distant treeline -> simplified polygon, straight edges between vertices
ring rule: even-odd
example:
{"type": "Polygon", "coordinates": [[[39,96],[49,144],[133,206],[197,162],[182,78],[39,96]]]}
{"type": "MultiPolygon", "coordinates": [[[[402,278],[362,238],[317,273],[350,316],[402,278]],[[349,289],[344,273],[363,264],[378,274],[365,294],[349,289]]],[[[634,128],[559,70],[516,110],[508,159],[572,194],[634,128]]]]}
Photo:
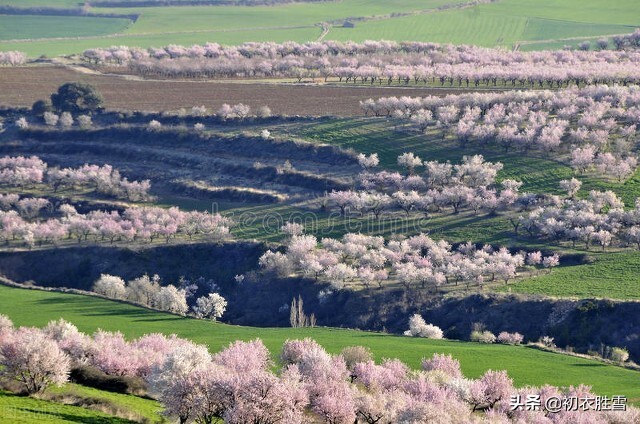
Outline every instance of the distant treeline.
{"type": "Polygon", "coordinates": [[[136,22],[140,14],[125,14],[103,13],[93,13],[81,8],[77,8],[69,9],[65,8],[43,7],[34,7],[24,8],[4,5],[0,7],[0,15],[24,15],[47,16],[73,16],[90,17],[113,18],[118,18],[129,19],[136,22]]]}
{"type": "Polygon", "coordinates": [[[99,0],[97,1],[85,2],[85,4],[94,7],[114,8],[123,7],[152,7],[175,6],[227,6],[231,5],[242,6],[255,6],[272,5],[293,3],[320,2],[327,2],[336,0],[99,0]]]}

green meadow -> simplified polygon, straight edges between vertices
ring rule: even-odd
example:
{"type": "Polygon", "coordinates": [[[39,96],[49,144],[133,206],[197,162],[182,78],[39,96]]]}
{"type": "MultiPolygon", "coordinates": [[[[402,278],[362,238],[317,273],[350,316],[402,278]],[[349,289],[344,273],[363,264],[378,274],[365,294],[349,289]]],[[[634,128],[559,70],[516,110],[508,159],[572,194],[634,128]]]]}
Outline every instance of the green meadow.
{"type": "Polygon", "coordinates": [[[421,359],[437,352],[449,353],[460,360],[464,374],[468,377],[477,377],[489,369],[506,369],[517,386],[550,384],[561,386],[577,385],[581,383],[591,385],[596,393],[605,395],[624,394],[633,402],[640,401],[640,387],[637,382],[640,376],[638,372],[586,359],[546,352],[523,346],[489,345],[456,341],[420,339],[369,332],[331,328],[265,328],[243,327],[192,319],[148,310],[127,304],[81,295],[31,290],[0,286],[0,312],[10,317],[19,326],[42,326],[51,320],[63,318],[75,324],[83,332],[91,333],[99,328],[110,331],[120,331],[130,338],[156,332],[174,334],[207,345],[212,352],[218,351],[233,341],[260,338],[276,358],[282,344],[287,339],[310,337],[316,340],[330,352],[336,353],[346,346],[361,345],[369,347],[377,360],[384,358],[399,358],[413,368],[419,368],[421,359]]]}

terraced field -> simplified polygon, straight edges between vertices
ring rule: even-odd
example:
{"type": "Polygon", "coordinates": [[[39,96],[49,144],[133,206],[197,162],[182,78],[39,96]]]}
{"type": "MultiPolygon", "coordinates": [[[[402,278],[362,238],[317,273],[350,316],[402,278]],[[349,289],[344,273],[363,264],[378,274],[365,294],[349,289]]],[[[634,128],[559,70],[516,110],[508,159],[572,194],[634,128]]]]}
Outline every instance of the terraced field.
{"type": "MultiPolygon", "coordinates": [[[[52,164],[74,167],[86,162],[114,165],[130,178],[153,180],[153,193],[159,196],[159,204],[203,211],[218,210],[238,223],[231,231],[237,238],[276,241],[283,239],[279,229],[286,221],[304,222],[307,231],[320,237],[338,237],[347,232],[360,232],[388,236],[423,232],[454,242],[479,241],[501,245],[563,251],[592,256],[593,264],[564,266],[545,274],[518,281],[508,287],[496,286],[499,290],[573,297],[595,296],[622,299],[640,299],[638,280],[634,276],[635,252],[610,250],[605,253],[572,249],[570,244],[552,245],[519,234],[517,238],[506,216],[478,214],[469,211],[455,215],[438,213],[426,219],[422,214],[389,213],[376,220],[371,216],[354,215],[346,218],[334,212],[303,203],[322,195],[332,181],[349,181],[360,169],[355,165],[328,165],[321,156],[305,157],[304,149],[299,152],[264,141],[264,151],[251,141],[252,149],[245,149],[242,134],[256,135],[266,127],[276,139],[323,143],[364,153],[379,153],[382,167],[397,170],[396,157],[405,151],[413,151],[424,159],[457,162],[464,155],[483,153],[487,160],[502,162],[505,166],[498,178],[514,177],[525,182],[524,189],[533,192],[558,192],[558,182],[573,175],[571,168],[554,158],[483,149],[462,148],[451,140],[443,141],[439,134],[421,135],[394,131],[385,118],[357,118],[235,123],[207,122],[209,141],[198,141],[194,135],[179,138],[160,136],[149,137],[138,131],[130,134],[104,131],[85,135],[78,133],[65,135],[63,139],[45,133],[33,139],[14,140],[0,147],[1,155],[36,154],[52,164]],[[254,162],[258,160],[265,166],[279,167],[288,159],[297,170],[317,175],[314,181],[301,181],[294,175],[287,177],[254,170],[254,162]],[[216,187],[232,187],[260,190],[217,193],[200,191],[185,191],[185,186],[175,183],[182,180],[201,181],[216,187]],[[285,201],[265,203],[264,198],[271,193],[286,196],[285,201]]],[[[623,184],[607,182],[595,177],[584,177],[583,194],[592,189],[612,189],[622,194],[630,205],[640,189],[640,173],[623,184]]]]}

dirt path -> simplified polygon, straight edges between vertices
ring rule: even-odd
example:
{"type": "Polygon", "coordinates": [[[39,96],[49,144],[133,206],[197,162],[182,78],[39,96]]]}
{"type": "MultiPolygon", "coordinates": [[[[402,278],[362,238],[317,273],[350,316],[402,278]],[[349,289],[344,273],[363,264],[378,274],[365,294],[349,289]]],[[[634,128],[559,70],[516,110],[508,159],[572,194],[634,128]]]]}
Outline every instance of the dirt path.
{"type": "Polygon", "coordinates": [[[316,42],[321,42],[329,33],[332,26],[331,24],[324,22],[321,24],[323,30],[321,34],[317,39],[316,42]]]}

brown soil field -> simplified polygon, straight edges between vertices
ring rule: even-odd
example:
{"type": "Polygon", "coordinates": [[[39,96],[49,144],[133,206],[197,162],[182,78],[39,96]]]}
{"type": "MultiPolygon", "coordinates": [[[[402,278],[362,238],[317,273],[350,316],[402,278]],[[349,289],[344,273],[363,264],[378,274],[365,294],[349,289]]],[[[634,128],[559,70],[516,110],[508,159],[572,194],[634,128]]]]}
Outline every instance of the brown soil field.
{"type": "Polygon", "coordinates": [[[82,73],[63,66],[30,66],[24,67],[0,68],[0,105],[11,106],[31,106],[35,100],[47,98],[64,82],[84,81],[95,85],[104,97],[106,108],[145,111],[162,111],[204,105],[213,110],[217,109],[224,103],[234,104],[243,103],[255,108],[268,105],[274,114],[313,116],[347,116],[362,115],[358,102],[370,98],[390,96],[412,96],[445,95],[459,90],[412,87],[379,87],[283,84],[244,82],[149,80],[134,80],[123,77],[82,73]]]}

